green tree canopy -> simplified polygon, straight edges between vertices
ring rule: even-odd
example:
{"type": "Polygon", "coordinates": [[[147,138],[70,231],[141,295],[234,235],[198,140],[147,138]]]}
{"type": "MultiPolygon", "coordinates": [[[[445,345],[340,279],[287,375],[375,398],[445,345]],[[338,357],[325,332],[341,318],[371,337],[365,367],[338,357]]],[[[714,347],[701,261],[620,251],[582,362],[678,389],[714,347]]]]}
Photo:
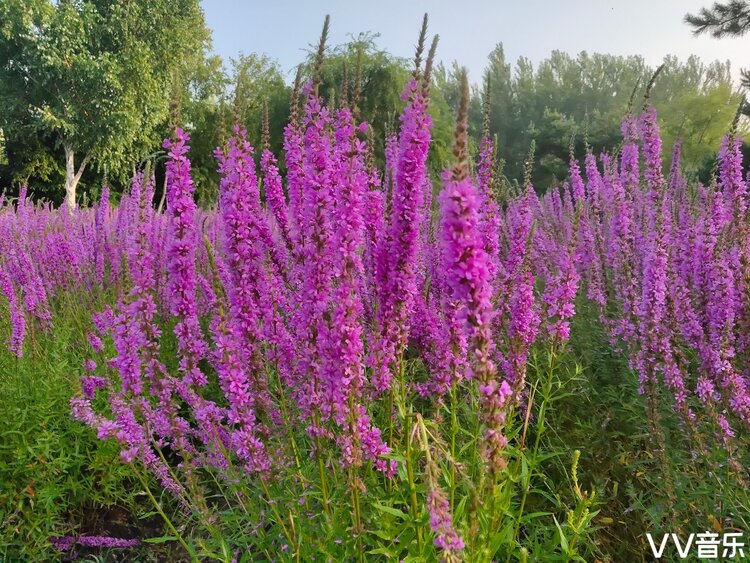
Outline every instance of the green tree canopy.
{"type": "MultiPolygon", "coordinates": [[[[535,186],[543,188],[566,174],[571,139],[577,155],[581,157],[587,146],[596,152],[614,149],[620,143],[620,124],[635,88],[635,104],[641,103],[646,85],[654,71],[640,56],[619,56],[582,52],[577,57],[555,50],[534,69],[530,61],[521,56],[513,70],[506,60],[502,43],[489,55],[487,71],[491,86],[490,132],[498,134],[500,155],[506,162],[506,172],[512,178],[520,178],[531,141],[535,140],[536,154],[533,175],[535,186]]],[[[722,136],[729,128],[740,100],[740,94],[732,84],[729,64],[716,62],[706,65],[694,56],[682,61],[668,55],[651,93],[650,100],[657,110],[665,139],[665,158],[669,157],[670,145],[678,138],[682,139],[684,160],[689,169],[696,170],[717,150],[722,136]]]]}
{"type": "MultiPolygon", "coordinates": [[[[139,158],[153,148],[159,129],[167,121],[170,85],[185,61],[204,51],[210,38],[198,0],[154,0],[147,2],[107,2],[95,0],[5,0],[0,3],[0,123],[8,142],[40,150],[60,149],[64,156],[66,201],[69,206],[75,206],[76,187],[89,162],[107,167],[112,175],[125,175],[139,158]]],[[[27,154],[25,171],[37,159],[27,154]]]]}

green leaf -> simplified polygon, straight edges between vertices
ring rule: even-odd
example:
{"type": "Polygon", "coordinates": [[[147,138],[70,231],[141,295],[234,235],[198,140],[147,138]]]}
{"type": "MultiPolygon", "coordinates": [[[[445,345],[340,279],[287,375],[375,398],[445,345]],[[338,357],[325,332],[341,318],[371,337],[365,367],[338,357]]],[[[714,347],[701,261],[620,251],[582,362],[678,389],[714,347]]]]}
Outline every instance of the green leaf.
{"type": "Polygon", "coordinates": [[[177,540],[177,536],[160,536],[162,537],[149,538],[142,540],[146,543],[159,544],[177,540]]]}
{"type": "Polygon", "coordinates": [[[548,516],[554,514],[551,512],[532,512],[534,513],[529,513],[524,515],[521,520],[523,522],[527,522],[544,516],[548,516]]]}
{"type": "Polygon", "coordinates": [[[388,541],[392,541],[394,535],[386,531],[380,530],[372,530],[368,533],[370,533],[384,540],[388,541]]]}
{"type": "Polygon", "coordinates": [[[374,508],[380,511],[402,519],[408,519],[407,515],[402,511],[396,508],[391,507],[380,504],[373,504],[374,508]]]}
{"type": "Polygon", "coordinates": [[[560,540],[560,544],[562,549],[565,554],[569,554],[569,546],[568,541],[557,519],[553,516],[555,523],[559,533],[560,540]]]}
{"type": "Polygon", "coordinates": [[[381,547],[369,551],[366,553],[375,555],[378,554],[383,555],[387,555],[388,557],[395,558],[396,554],[392,551],[385,547],[381,547]]]}

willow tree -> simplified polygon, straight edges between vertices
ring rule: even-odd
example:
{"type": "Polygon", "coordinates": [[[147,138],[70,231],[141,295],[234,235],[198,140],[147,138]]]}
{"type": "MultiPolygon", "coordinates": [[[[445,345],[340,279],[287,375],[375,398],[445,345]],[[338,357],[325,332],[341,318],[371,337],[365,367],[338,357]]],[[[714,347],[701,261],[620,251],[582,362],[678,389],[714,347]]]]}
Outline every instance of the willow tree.
{"type": "Polygon", "coordinates": [[[198,0],[146,0],[127,2],[111,2],[99,0],[1,0],[0,5],[0,125],[8,141],[34,137],[51,141],[65,162],[65,202],[71,208],[75,207],[77,185],[86,167],[95,162],[115,174],[127,171],[135,160],[158,145],[158,132],[168,118],[170,89],[184,62],[205,51],[210,38],[198,0]]]}

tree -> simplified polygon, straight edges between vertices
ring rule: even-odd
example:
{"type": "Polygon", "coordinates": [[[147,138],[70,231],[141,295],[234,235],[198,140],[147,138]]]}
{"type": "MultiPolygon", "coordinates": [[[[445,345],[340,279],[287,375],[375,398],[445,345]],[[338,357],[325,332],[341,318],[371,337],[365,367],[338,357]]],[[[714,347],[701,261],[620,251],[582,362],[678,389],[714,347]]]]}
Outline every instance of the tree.
{"type": "Polygon", "coordinates": [[[276,154],[280,153],[282,145],[282,132],[288,118],[290,98],[290,89],[285,83],[277,62],[264,55],[254,54],[241,55],[231,61],[231,72],[227,73],[219,59],[210,58],[202,67],[197,67],[190,80],[190,86],[181,99],[181,118],[191,131],[191,148],[190,155],[197,196],[200,203],[210,203],[216,200],[219,179],[214,152],[215,148],[222,145],[237,119],[247,129],[250,142],[256,149],[256,155],[260,154],[262,120],[264,107],[268,107],[270,126],[270,146],[276,154]]]}
{"type": "MultiPolygon", "coordinates": [[[[410,60],[396,57],[377,46],[378,34],[364,32],[353,36],[347,43],[326,49],[325,56],[322,63],[320,92],[325,101],[333,97],[339,101],[346,99],[353,103],[355,96],[359,118],[368,123],[372,127],[374,144],[378,162],[382,164],[384,152],[384,141],[388,133],[396,130],[398,126],[398,116],[404,104],[400,97],[405,83],[410,77],[412,69],[410,60]]],[[[315,71],[315,50],[310,50],[302,68],[304,81],[312,79],[315,71]]]]}
{"type": "Polygon", "coordinates": [[[7,153],[5,143],[4,131],[0,128],[0,165],[4,165],[7,164],[7,153]]]}
{"type": "Polygon", "coordinates": [[[181,65],[206,49],[210,38],[198,0],[151,0],[147,2],[110,2],[99,0],[3,0],[0,4],[0,123],[8,142],[31,145],[31,139],[48,141],[65,155],[65,202],[71,210],[75,205],[77,185],[90,162],[107,167],[110,174],[124,176],[138,160],[158,143],[158,132],[168,118],[169,86],[180,73],[181,65]]]}
{"type": "Polygon", "coordinates": [[[687,14],[684,19],[693,29],[694,34],[710,33],[714,38],[721,38],[727,36],[742,36],[750,29],[750,3],[746,0],[730,0],[725,3],[716,2],[709,8],[703,8],[696,14],[687,14]]]}
{"type": "MultiPolygon", "coordinates": [[[[684,18],[685,22],[692,26],[694,35],[709,33],[715,38],[736,37],[742,36],[750,30],[750,0],[730,0],[725,3],[716,2],[709,8],[703,8],[696,14],[687,14],[684,18]]],[[[750,88],[750,71],[741,68],[741,83],[746,88],[750,88]]]]}
{"type": "Polygon", "coordinates": [[[253,145],[260,148],[261,142],[261,133],[264,108],[267,107],[270,115],[271,129],[271,148],[278,152],[283,145],[282,134],[288,115],[291,91],[284,81],[283,76],[277,62],[265,56],[253,53],[249,55],[242,55],[232,60],[235,106],[234,111],[239,113],[242,124],[248,129],[249,137],[253,145]]]}
{"type": "MultiPolygon", "coordinates": [[[[635,99],[637,104],[653,71],[639,55],[626,57],[582,52],[576,56],[555,50],[535,68],[525,57],[519,58],[513,70],[505,58],[501,44],[489,56],[487,71],[491,86],[490,132],[498,134],[498,155],[506,162],[505,171],[512,179],[521,177],[531,141],[535,141],[535,159],[532,175],[533,184],[541,190],[566,174],[571,140],[574,140],[575,155],[581,156],[588,147],[595,153],[615,148],[621,142],[620,123],[627,109],[631,94],[638,84],[635,99]]],[[[703,64],[696,56],[681,62],[676,57],[665,57],[665,65],[651,94],[651,101],[658,110],[666,147],[665,158],[669,156],[671,144],[677,137],[683,140],[683,162],[691,169],[696,169],[713,154],[734,116],[740,97],[733,87],[728,63],[703,64]]],[[[479,126],[479,117],[469,115],[475,121],[473,131],[479,126]]]]}

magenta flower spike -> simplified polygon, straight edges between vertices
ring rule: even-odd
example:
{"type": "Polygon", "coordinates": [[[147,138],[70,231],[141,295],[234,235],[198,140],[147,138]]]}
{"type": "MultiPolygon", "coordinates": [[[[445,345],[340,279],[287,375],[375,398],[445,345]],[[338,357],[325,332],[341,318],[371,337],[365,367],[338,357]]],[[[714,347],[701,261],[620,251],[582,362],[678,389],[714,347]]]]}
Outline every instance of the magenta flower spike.
{"type": "Polygon", "coordinates": [[[207,379],[197,364],[207,354],[207,347],[199,324],[196,298],[197,280],[195,260],[197,237],[195,221],[196,207],[193,197],[194,186],[190,174],[190,163],[187,157],[189,135],[178,127],[173,141],[166,139],[163,146],[169,150],[169,159],[167,163],[167,201],[170,218],[168,236],[167,262],[169,303],[171,314],[178,318],[174,331],[177,337],[181,357],[180,367],[187,384],[196,383],[203,386],[207,379]]]}
{"type": "Polygon", "coordinates": [[[431,118],[427,113],[429,100],[423,86],[415,80],[410,80],[401,96],[407,104],[400,118],[399,149],[392,194],[387,235],[380,247],[379,263],[382,274],[378,277],[382,283],[378,297],[378,334],[374,344],[370,360],[373,371],[371,383],[378,393],[389,389],[394,363],[407,344],[417,285],[417,270],[416,261],[419,250],[419,235],[423,222],[424,188],[426,177],[426,162],[430,141],[431,118]]]}

